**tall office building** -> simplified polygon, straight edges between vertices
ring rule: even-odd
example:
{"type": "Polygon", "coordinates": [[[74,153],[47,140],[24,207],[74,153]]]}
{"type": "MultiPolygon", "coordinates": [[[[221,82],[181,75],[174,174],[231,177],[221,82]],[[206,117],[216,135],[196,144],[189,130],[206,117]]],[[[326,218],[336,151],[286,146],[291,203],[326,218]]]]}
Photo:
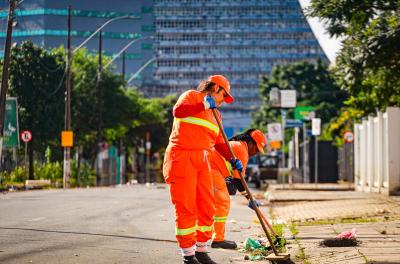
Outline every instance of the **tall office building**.
{"type": "Polygon", "coordinates": [[[148,88],[147,93],[153,95],[164,95],[174,92],[179,93],[189,88],[193,88],[203,79],[212,74],[223,74],[230,80],[233,94],[236,99],[235,103],[224,108],[224,124],[231,134],[248,126],[251,120],[250,113],[258,108],[260,102],[258,96],[260,76],[269,74],[274,65],[303,60],[311,61],[318,59],[327,60],[304,16],[298,0],[154,0],[154,12],[156,33],[157,37],[155,47],[157,62],[154,74],[156,84],[148,88]]]}
{"type": "MultiPolygon", "coordinates": [[[[19,43],[25,40],[29,40],[36,44],[48,48],[57,47],[61,45],[66,46],[67,28],[67,8],[70,4],[72,8],[72,46],[75,47],[81,43],[99,27],[109,19],[130,15],[132,19],[116,20],[105,27],[103,31],[103,49],[105,54],[112,56],[119,52],[130,41],[154,34],[153,5],[152,0],[137,0],[133,1],[119,0],[25,0],[16,8],[16,21],[13,31],[13,42],[19,43]]],[[[136,42],[126,51],[126,74],[127,78],[142,67],[148,61],[154,57],[152,39],[147,38],[136,42]]],[[[8,1],[2,0],[0,4],[0,46],[4,47],[6,32],[8,5],[8,1]]],[[[141,84],[142,79],[147,79],[152,77],[153,68],[149,67],[130,84],[141,84]]],[[[93,52],[98,52],[98,36],[87,43],[86,47],[93,52]]],[[[117,62],[117,70],[121,71],[122,57],[117,62]]]]}
{"type": "MultiPolygon", "coordinates": [[[[150,96],[162,96],[173,93],[180,93],[189,88],[193,88],[203,79],[212,74],[223,74],[229,78],[236,101],[223,109],[225,126],[230,134],[247,127],[251,121],[250,113],[258,108],[260,102],[258,94],[260,77],[269,74],[273,65],[305,60],[327,59],[311,30],[303,14],[298,0],[131,0],[25,0],[17,10],[17,22],[14,30],[13,41],[31,40],[35,43],[45,47],[56,47],[66,43],[67,27],[67,6],[72,5],[73,46],[78,45],[92,32],[110,18],[129,15],[136,19],[115,21],[106,27],[103,34],[103,46],[105,53],[111,55],[115,54],[130,41],[145,36],[155,35],[155,39],[143,39],[134,44],[127,52],[126,75],[135,72],[155,57],[157,63],[148,65],[143,74],[130,84],[139,86],[144,94],[150,96]]],[[[0,45],[4,46],[7,9],[7,1],[3,0],[0,4],[0,45]]],[[[89,50],[96,52],[98,47],[97,37],[86,44],[89,50]]],[[[121,59],[116,68],[121,72],[121,59]]]]}

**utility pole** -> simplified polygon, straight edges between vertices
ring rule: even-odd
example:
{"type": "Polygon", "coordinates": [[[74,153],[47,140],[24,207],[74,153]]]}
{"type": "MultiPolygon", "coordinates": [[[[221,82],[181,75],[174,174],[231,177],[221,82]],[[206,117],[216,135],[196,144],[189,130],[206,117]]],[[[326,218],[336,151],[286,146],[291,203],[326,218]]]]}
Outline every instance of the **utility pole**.
{"type": "Polygon", "coordinates": [[[102,30],[99,31],[98,56],[98,65],[97,78],[96,87],[98,102],[98,142],[101,142],[102,138],[102,93],[101,88],[102,68],[102,30]]]}
{"type": "MultiPolygon", "coordinates": [[[[66,73],[66,83],[65,106],[65,125],[64,127],[65,131],[71,131],[71,83],[72,85],[71,78],[71,72],[72,62],[71,39],[71,6],[68,6],[67,31],[68,29],[67,40],[67,50],[66,73]]],[[[64,147],[64,160],[63,167],[64,165],[63,176],[63,185],[64,189],[70,188],[70,176],[71,172],[70,165],[71,147],[64,147]]]]}
{"type": "Polygon", "coordinates": [[[4,125],[5,115],[5,106],[6,98],[8,87],[9,72],[10,52],[11,46],[12,30],[14,19],[14,13],[16,1],[14,0],[9,0],[9,6],[8,19],[7,28],[6,39],[4,51],[4,59],[2,72],[2,76],[0,92],[0,168],[1,166],[2,154],[4,125]]]}
{"type": "Polygon", "coordinates": [[[126,67],[125,69],[126,58],[126,54],[125,50],[122,54],[122,75],[124,82],[125,80],[125,75],[126,67]]]}

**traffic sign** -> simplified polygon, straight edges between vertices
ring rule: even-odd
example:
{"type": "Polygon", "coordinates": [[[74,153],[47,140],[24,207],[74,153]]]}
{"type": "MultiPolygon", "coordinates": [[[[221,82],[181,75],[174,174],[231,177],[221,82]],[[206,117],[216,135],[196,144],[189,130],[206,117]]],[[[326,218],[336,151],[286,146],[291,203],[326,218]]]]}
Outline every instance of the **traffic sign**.
{"type": "Polygon", "coordinates": [[[30,142],[32,139],[32,134],[29,130],[25,130],[21,132],[21,140],[26,143],[30,142]]]}
{"type": "Polygon", "coordinates": [[[3,140],[3,147],[8,148],[14,148],[19,146],[19,139],[18,116],[18,109],[17,98],[13,97],[7,97],[6,99],[5,110],[5,115],[3,135],[4,135],[3,140]]]}
{"type": "Polygon", "coordinates": [[[281,102],[281,108],[292,108],[296,107],[297,100],[296,99],[296,90],[280,90],[281,102]]]}
{"type": "Polygon", "coordinates": [[[301,120],[291,119],[286,119],[285,124],[285,128],[290,128],[301,127],[303,126],[303,122],[301,120]]]}
{"type": "Polygon", "coordinates": [[[319,136],[321,133],[321,119],[319,118],[313,118],[312,121],[312,134],[315,136],[319,136]]]}
{"type": "Polygon", "coordinates": [[[315,117],[315,108],[311,106],[299,106],[295,108],[295,119],[302,120],[310,120],[315,117]]]}
{"type": "Polygon", "coordinates": [[[282,133],[281,124],[279,123],[271,123],[267,125],[268,131],[268,137],[269,141],[281,141],[282,139],[282,133]]]}
{"type": "Polygon", "coordinates": [[[62,131],[61,138],[61,143],[62,147],[73,147],[73,132],[71,131],[62,131]]]}
{"type": "Polygon", "coordinates": [[[345,131],[343,135],[343,137],[346,143],[350,143],[354,141],[354,135],[352,131],[348,130],[349,131],[345,131]]]}

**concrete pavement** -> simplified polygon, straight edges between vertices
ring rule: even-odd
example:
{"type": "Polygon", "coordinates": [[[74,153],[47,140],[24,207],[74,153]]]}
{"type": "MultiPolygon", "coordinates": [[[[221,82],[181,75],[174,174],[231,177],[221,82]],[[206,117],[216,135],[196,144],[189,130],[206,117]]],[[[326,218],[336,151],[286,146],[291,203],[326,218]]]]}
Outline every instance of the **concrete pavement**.
{"type": "Polygon", "coordinates": [[[338,188],[325,188],[321,186],[317,189],[311,186],[294,186],[293,190],[286,186],[286,190],[277,185],[269,188],[268,195],[274,216],[279,219],[288,223],[284,233],[289,238],[287,248],[292,256],[292,260],[296,263],[349,263],[353,264],[364,263],[400,263],[400,202],[397,196],[390,198],[382,195],[348,191],[338,188]],[[352,230],[352,228],[356,228],[357,238],[361,243],[354,247],[342,247],[336,248],[319,246],[322,239],[333,238],[339,233],[352,230]]]}
{"type": "MultiPolygon", "coordinates": [[[[133,185],[119,187],[64,190],[47,190],[0,194],[0,263],[169,263],[182,263],[174,235],[174,213],[166,185],[149,186],[133,185]]],[[[400,263],[400,201],[382,196],[342,190],[337,191],[327,188],[323,191],[298,188],[294,190],[287,189],[281,190],[277,186],[269,189],[267,195],[270,201],[262,200],[264,192],[255,193],[258,198],[268,205],[260,207],[267,216],[271,213],[275,220],[287,221],[285,231],[288,241],[287,250],[291,253],[294,263],[400,263]],[[325,238],[332,238],[338,233],[356,227],[361,245],[347,248],[326,248],[318,245],[325,238]],[[337,222],[327,225],[325,221],[337,222]],[[291,231],[298,230],[294,237],[291,231]],[[356,223],[345,223],[351,221],[356,223]]],[[[232,206],[227,225],[226,238],[240,242],[251,236],[258,236],[263,234],[253,212],[248,209],[243,198],[238,195],[232,199],[232,206]]],[[[218,263],[251,263],[244,260],[244,254],[236,251],[210,249],[211,255],[218,263]]],[[[268,263],[266,260],[258,263],[268,263]]]]}

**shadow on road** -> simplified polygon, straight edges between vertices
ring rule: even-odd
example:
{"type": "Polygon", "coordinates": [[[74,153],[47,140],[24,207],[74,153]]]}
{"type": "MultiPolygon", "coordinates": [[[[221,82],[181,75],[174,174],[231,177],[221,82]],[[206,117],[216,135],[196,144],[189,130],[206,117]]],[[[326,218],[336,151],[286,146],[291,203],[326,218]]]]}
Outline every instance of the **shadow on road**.
{"type": "Polygon", "coordinates": [[[143,240],[161,242],[163,242],[178,243],[174,240],[162,239],[143,237],[133,236],[119,235],[109,234],[91,233],[85,232],[65,231],[50,230],[38,229],[25,228],[11,227],[0,227],[0,229],[7,230],[14,230],[27,231],[44,232],[48,233],[67,234],[82,235],[97,236],[108,237],[123,238],[130,239],[143,240]]]}

